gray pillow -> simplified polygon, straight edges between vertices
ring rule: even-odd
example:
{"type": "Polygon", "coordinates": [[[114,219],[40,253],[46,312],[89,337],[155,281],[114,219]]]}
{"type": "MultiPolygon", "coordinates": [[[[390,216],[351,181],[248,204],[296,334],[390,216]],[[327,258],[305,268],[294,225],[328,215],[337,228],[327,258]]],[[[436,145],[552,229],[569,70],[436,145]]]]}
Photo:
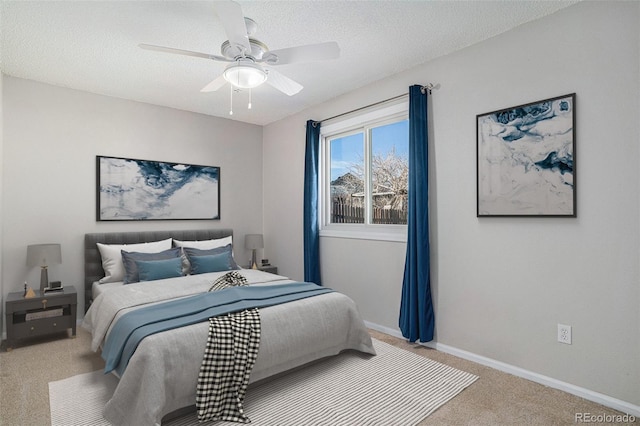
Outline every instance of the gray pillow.
{"type": "Polygon", "coordinates": [[[225,270],[235,270],[240,269],[236,263],[233,257],[232,252],[232,244],[228,244],[227,246],[210,249],[199,249],[187,247],[183,247],[182,249],[184,252],[190,263],[192,258],[200,256],[215,256],[225,254],[227,257],[229,268],[225,270]]]}
{"type": "Polygon", "coordinates": [[[129,252],[123,250],[121,251],[123,264],[124,265],[125,273],[123,280],[124,284],[139,282],[140,281],[138,267],[135,261],[147,261],[162,260],[180,257],[181,253],[180,248],[173,248],[161,252],[153,253],[129,252]]]}

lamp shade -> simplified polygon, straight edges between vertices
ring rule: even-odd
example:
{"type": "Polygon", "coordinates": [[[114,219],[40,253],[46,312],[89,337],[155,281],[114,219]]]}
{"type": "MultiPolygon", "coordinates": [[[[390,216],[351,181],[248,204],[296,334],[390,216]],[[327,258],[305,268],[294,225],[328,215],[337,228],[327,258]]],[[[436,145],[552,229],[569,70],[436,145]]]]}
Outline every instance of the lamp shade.
{"type": "Polygon", "coordinates": [[[245,235],[245,247],[248,249],[254,250],[256,249],[260,249],[264,247],[263,235],[261,234],[249,234],[245,235]]]}
{"type": "Polygon", "coordinates": [[[246,61],[238,61],[231,64],[226,68],[223,74],[225,79],[234,86],[244,89],[254,88],[265,82],[267,78],[266,72],[258,65],[248,60],[246,61]]]}
{"type": "Polygon", "coordinates": [[[61,244],[37,244],[35,245],[28,245],[27,250],[27,266],[32,267],[45,267],[54,264],[61,264],[61,244]]]}

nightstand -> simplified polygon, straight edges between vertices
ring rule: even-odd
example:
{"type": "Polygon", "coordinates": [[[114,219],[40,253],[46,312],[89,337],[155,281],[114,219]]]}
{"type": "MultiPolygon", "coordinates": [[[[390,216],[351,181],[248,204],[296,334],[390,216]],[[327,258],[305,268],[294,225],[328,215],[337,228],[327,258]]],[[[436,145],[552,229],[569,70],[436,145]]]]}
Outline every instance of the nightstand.
{"type": "Polygon", "coordinates": [[[57,333],[72,328],[72,337],[76,335],[77,292],[73,286],[65,286],[62,291],[43,293],[36,291],[36,297],[25,299],[22,292],[9,293],[6,302],[5,312],[6,316],[7,350],[12,349],[16,341],[32,337],[43,336],[57,333]]]}
{"type": "MultiPolygon", "coordinates": [[[[278,268],[275,266],[270,265],[266,266],[258,265],[258,270],[278,275],[278,268]]],[[[243,266],[243,268],[248,269],[252,269],[250,265],[245,265],[247,266],[243,266]]]]}

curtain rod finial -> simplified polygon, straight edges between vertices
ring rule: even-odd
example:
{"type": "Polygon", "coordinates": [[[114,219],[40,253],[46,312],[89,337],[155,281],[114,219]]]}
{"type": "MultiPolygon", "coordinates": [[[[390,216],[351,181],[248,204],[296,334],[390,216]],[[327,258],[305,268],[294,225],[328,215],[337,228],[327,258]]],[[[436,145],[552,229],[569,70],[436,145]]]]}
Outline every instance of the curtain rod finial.
{"type": "Polygon", "coordinates": [[[428,92],[428,94],[432,94],[432,90],[434,89],[438,89],[440,86],[439,84],[435,85],[431,83],[429,83],[421,87],[421,93],[424,94],[428,92]]]}
{"type": "Polygon", "coordinates": [[[430,95],[432,92],[433,84],[429,83],[421,87],[421,92],[422,94],[426,94],[428,92],[430,95]]]}

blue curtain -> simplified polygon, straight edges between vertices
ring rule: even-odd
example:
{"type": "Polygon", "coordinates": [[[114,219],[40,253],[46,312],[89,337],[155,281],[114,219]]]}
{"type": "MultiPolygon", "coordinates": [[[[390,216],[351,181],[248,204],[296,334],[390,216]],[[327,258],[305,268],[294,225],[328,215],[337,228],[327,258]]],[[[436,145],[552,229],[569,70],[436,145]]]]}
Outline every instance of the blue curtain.
{"type": "Polygon", "coordinates": [[[428,136],[427,113],[427,91],[418,85],[410,86],[409,97],[409,171],[408,194],[408,226],[407,247],[399,321],[399,325],[403,336],[412,342],[419,340],[425,342],[433,340],[435,319],[432,302],[430,286],[429,220],[428,207],[428,136]]]}
{"type": "Polygon", "coordinates": [[[321,285],[320,265],[319,256],[319,242],[318,175],[320,143],[320,123],[315,121],[309,120],[306,127],[305,175],[304,176],[304,280],[321,285]]]}

